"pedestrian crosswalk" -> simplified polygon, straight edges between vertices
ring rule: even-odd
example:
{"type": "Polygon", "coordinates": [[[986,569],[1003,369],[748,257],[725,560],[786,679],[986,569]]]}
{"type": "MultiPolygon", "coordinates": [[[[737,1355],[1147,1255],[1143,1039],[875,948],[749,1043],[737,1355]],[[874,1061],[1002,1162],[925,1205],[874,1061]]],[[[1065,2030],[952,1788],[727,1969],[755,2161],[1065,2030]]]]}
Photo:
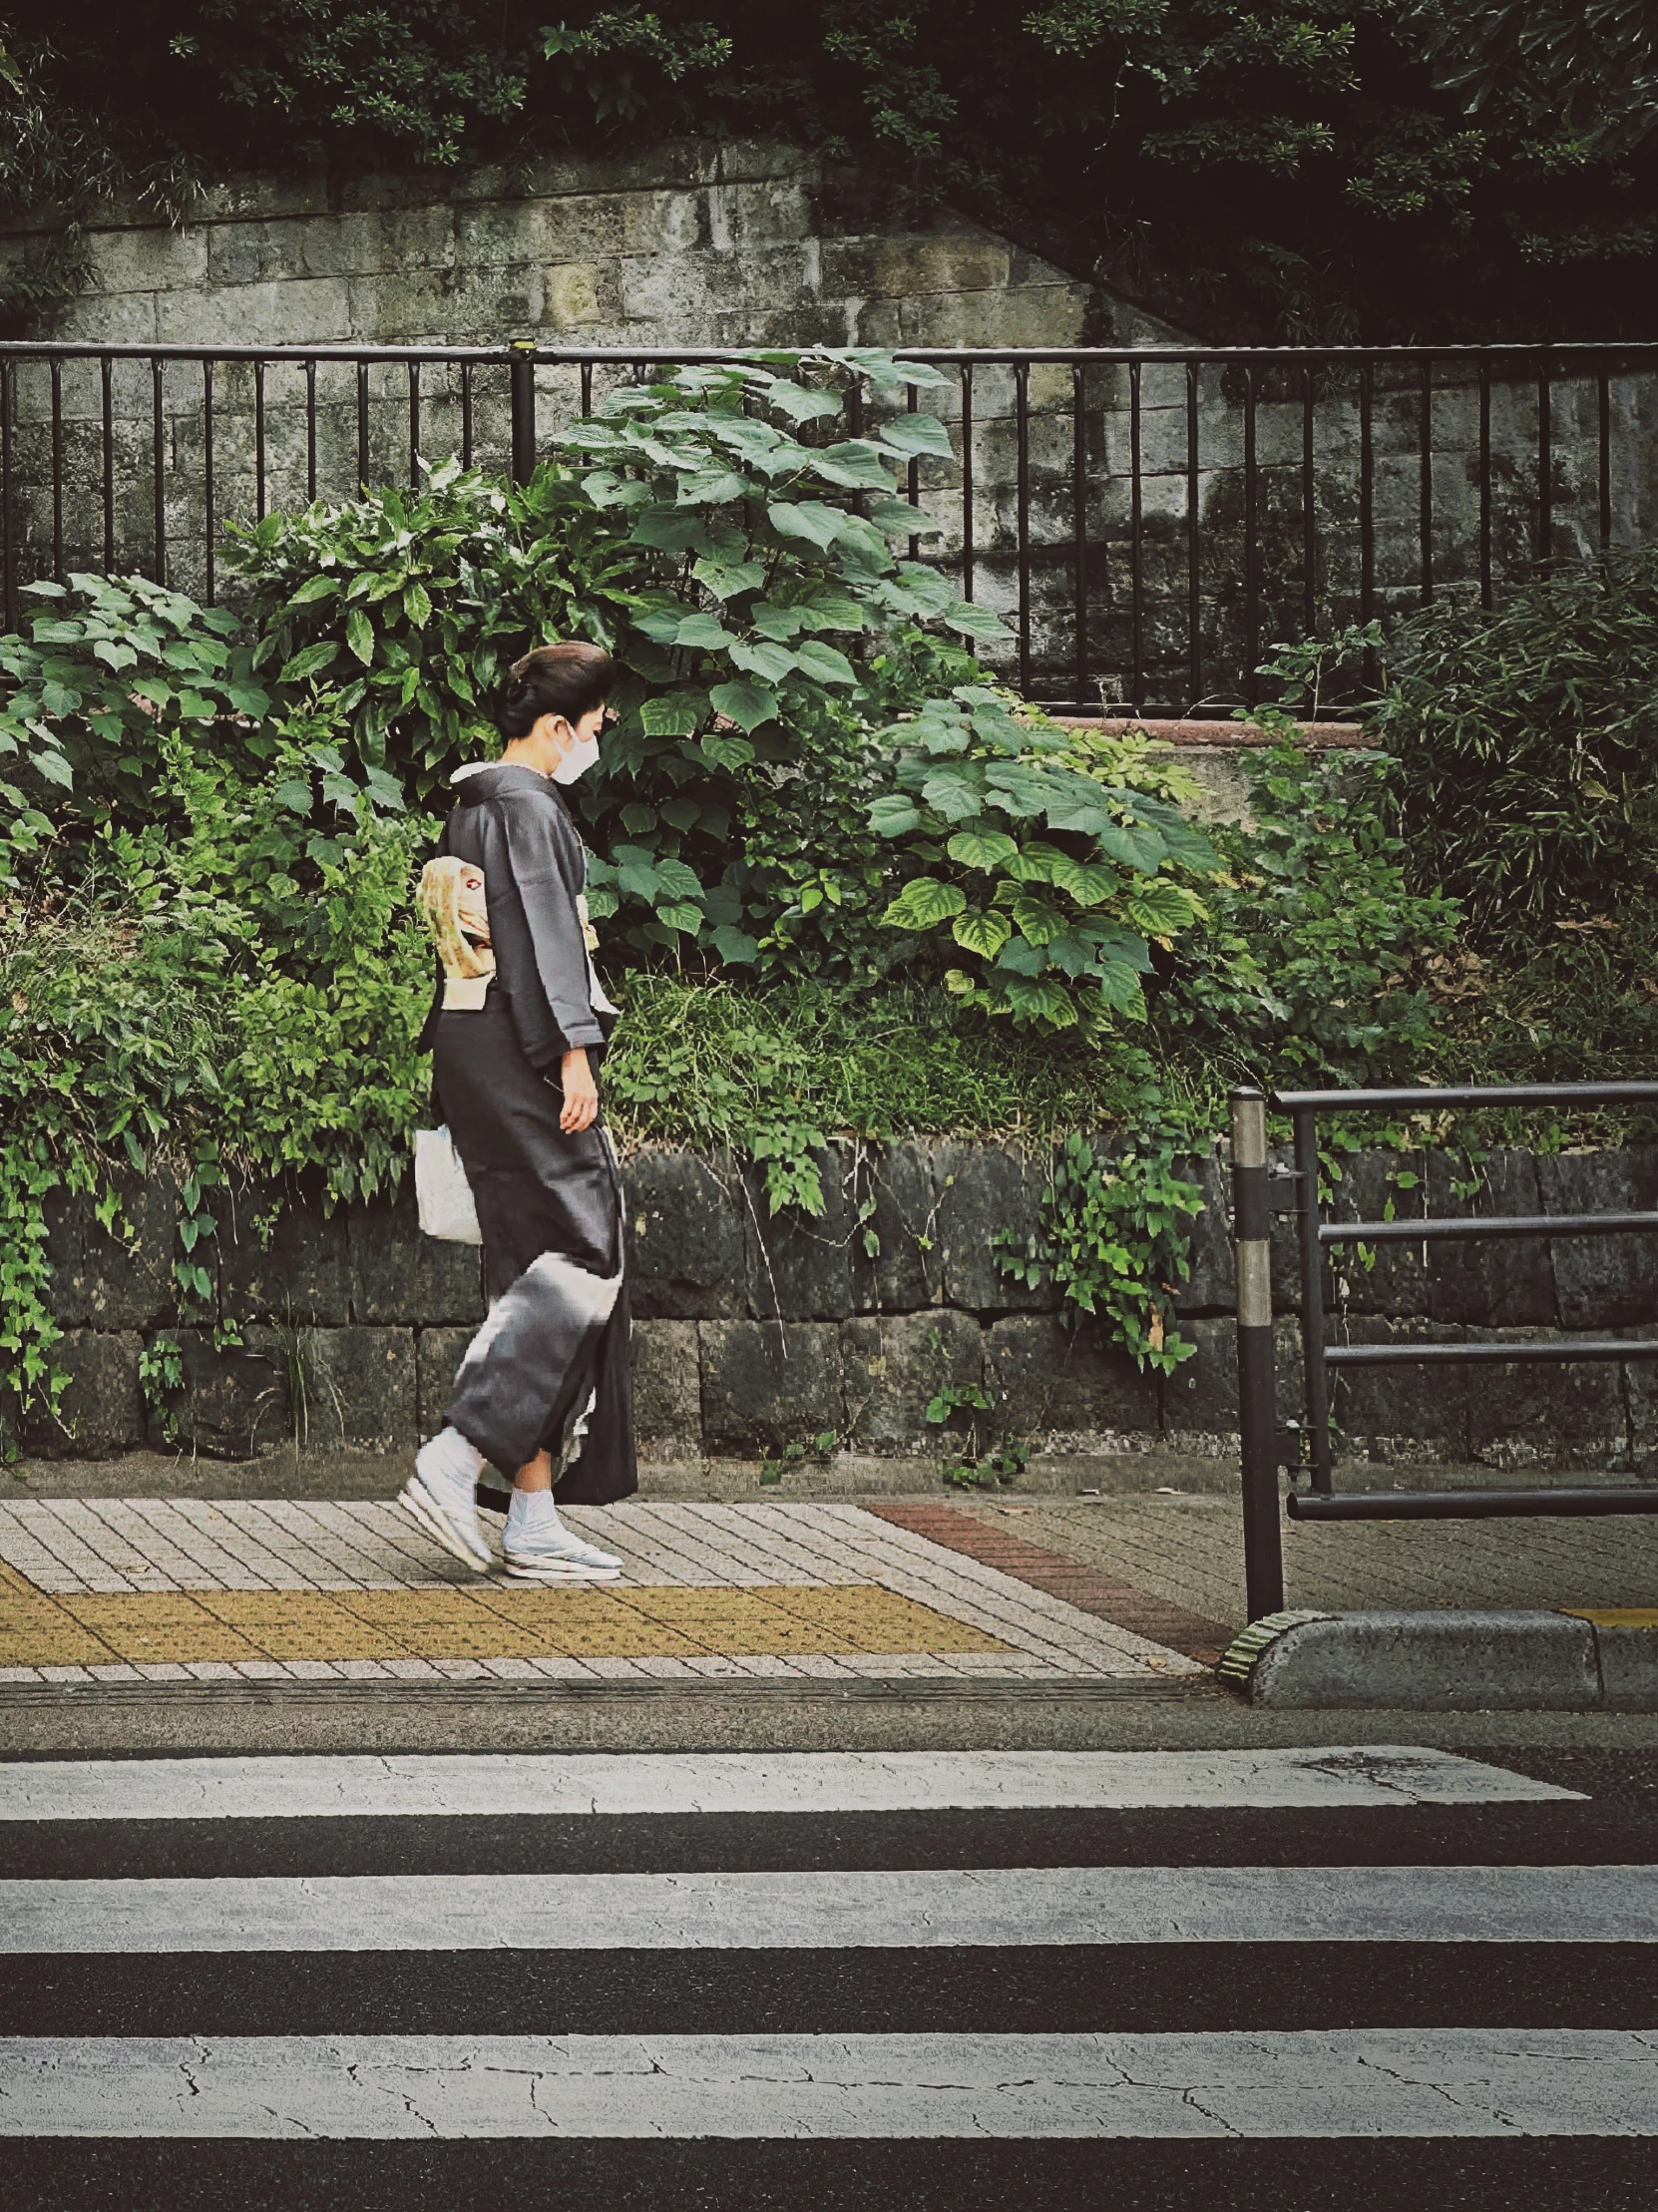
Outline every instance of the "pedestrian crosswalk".
{"type": "Polygon", "coordinates": [[[628,2206],[944,2206],[1120,2204],[1337,2205],[1360,2156],[1392,2158],[1415,2206],[1515,2202],[1511,2145],[1534,2146],[1528,2197],[1564,2143],[1611,2194],[1578,2187],[1559,2202],[1611,2207],[1658,2129],[1658,1871],[1641,1818],[1505,1764],[1403,1745],[1259,1751],[344,1756],[16,1761],[0,1773],[0,2204],[447,2207],[494,2188],[628,2206]],[[1472,2152],[1424,2164],[1411,2145],[1461,2143],[1472,2152]]]}

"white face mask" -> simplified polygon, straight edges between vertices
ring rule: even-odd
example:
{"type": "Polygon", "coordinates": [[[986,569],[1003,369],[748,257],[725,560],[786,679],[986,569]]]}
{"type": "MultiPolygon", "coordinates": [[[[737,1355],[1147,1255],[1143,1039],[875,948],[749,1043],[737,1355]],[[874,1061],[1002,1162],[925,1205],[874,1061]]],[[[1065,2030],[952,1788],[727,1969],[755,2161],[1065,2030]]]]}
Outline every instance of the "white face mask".
{"type": "Polygon", "coordinates": [[[551,771],[553,781],[566,786],[575,782],[598,762],[601,753],[598,735],[579,739],[563,754],[559,764],[551,771]]]}

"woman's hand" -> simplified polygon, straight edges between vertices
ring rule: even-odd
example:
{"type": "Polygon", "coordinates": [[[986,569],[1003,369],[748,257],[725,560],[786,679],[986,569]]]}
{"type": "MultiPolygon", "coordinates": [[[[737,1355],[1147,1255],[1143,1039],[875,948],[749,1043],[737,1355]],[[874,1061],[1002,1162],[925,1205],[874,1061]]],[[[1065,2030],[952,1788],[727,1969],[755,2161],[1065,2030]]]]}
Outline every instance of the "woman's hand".
{"type": "Polygon", "coordinates": [[[559,1124],[565,1133],[578,1133],[591,1127],[598,1117],[599,1102],[597,1086],[586,1050],[578,1049],[564,1054],[561,1065],[561,1083],[565,1099],[559,1124]]]}

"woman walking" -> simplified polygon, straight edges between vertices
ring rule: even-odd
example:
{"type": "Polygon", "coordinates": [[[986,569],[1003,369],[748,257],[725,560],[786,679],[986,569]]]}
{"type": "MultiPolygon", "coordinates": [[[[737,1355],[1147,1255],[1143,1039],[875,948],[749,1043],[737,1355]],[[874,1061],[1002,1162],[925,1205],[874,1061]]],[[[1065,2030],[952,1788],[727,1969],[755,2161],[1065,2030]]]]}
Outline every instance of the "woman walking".
{"type": "Polygon", "coordinates": [[[490,949],[466,961],[444,954],[445,977],[420,1042],[432,1048],[435,1096],[475,1195],[491,1311],[463,1358],[442,1432],[422,1448],[401,1502],[439,1544],[480,1572],[493,1563],[477,1518],[476,1487],[486,1463],[515,1478],[503,1547],[509,1576],[555,1582],[615,1579],[622,1562],[584,1543],[561,1522],[556,1501],[605,1504],[636,1489],[621,1186],[613,1151],[601,1124],[597,1073],[616,1015],[596,982],[586,918],[584,845],[558,791],[595,764],[615,665],[606,653],[582,643],[540,647],[512,667],[504,691],[502,760],[456,771],[457,800],[439,844],[438,883],[447,881],[461,932],[490,949]]]}

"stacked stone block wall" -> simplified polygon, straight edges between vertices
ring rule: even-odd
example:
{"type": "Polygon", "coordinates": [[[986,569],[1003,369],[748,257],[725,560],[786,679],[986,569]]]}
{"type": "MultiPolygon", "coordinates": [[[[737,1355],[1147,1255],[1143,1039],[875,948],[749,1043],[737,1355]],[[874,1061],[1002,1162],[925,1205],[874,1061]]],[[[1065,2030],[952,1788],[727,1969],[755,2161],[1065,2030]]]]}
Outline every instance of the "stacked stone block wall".
{"type": "MultiPolygon", "coordinates": [[[[685,142],[610,159],[541,163],[525,179],[478,171],[434,201],[431,178],[243,180],[214,188],[182,230],[135,210],[90,230],[95,284],[32,336],[143,345],[541,344],[537,416],[544,437],[582,406],[583,372],[560,351],[843,344],[993,348],[1189,345],[1185,335],[948,210],[924,227],[899,227],[870,188],[785,145],[685,142]]],[[[1207,368],[1190,391],[1183,363],[1118,366],[977,364],[970,397],[975,596],[1007,616],[1028,596],[1036,695],[1180,707],[1238,694],[1266,644],[1303,631],[1309,584],[1304,522],[1306,404],[1312,400],[1313,620],[1327,630],[1361,612],[1361,413],[1372,428],[1373,607],[1388,616],[1418,603],[1423,541],[1422,450],[1429,452],[1429,538],[1437,590],[1478,582],[1481,405],[1476,375],[1446,357],[1426,421],[1418,370],[1382,364],[1367,401],[1355,371],[1207,368]],[[1243,460],[1251,436],[1259,473],[1250,499],[1243,460]],[[1201,650],[1193,668],[1189,633],[1194,591],[1201,650]]],[[[212,364],[211,512],[220,520],[356,490],[361,402],[372,481],[407,481],[415,464],[467,445],[481,466],[507,467],[509,423],[506,369],[377,365],[360,391],[354,363],[316,364],[314,429],[308,431],[304,364],[212,364]]],[[[196,593],[207,586],[208,448],[202,362],[117,361],[109,377],[113,566],[155,569],[158,471],[169,580],[196,593]]],[[[15,366],[12,503],[24,576],[48,569],[60,518],[67,570],[104,565],[104,381],[97,361],[23,362],[15,366]],[[66,462],[62,512],[54,503],[51,456],[60,441],[66,462]]],[[[1490,571],[1497,587],[1527,574],[1537,552],[1539,389],[1531,372],[1489,385],[1490,571]]],[[[1599,390],[1578,364],[1562,361],[1551,399],[1552,557],[1593,551],[1601,529],[1599,390]]],[[[1609,519],[1614,544],[1650,543],[1658,517],[1658,376],[1613,374],[1608,387],[1609,519]]],[[[960,461],[923,461],[915,476],[937,530],[923,548],[960,569],[969,522],[960,461]]],[[[955,377],[927,399],[964,436],[964,390],[955,377]]],[[[0,262],[27,256],[35,229],[0,231],[0,262]]],[[[622,372],[600,366],[595,394],[622,372]]]]}
{"type": "MultiPolygon", "coordinates": [[[[638,1431],[644,1455],[660,1460],[757,1456],[833,1432],[850,1451],[938,1455],[944,1447],[925,1410],[945,1386],[976,1386],[992,1398],[997,1430],[1064,1450],[1226,1455],[1236,1446],[1235,1345],[1226,1173],[1219,1154],[1194,1166],[1206,1193],[1179,1324],[1198,1352],[1167,1378],[1142,1374],[1091,1325],[1065,1327],[1055,1295],[1016,1285],[995,1262],[998,1232],[1028,1233],[1037,1218],[1047,1159],[1005,1146],[908,1142],[882,1150],[837,1145],[820,1162],[829,1206],[823,1218],[769,1217],[759,1174],[741,1162],[671,1149],[642,1149],[624,1164],[638,1431]]],[[[71,1378],[57,1419],[33,1416],[24,1443],[35,1454],[108,1458],[148,1444],[233,1459],[289,1442],[403,1453],[440,1425],[455,1366],[485,1310],[477,1251],[421,1237],[409,1194],[325,1213],[306,1192],[226,1192],[210,1247],[211,1311],[182,1324],[174,1303],[175,1189],[155,1178],[125,1187],[122,1230],[106,1231],[88,1200],[55,1201],[50,1226],[53,1307],[65,1332],[56,1356],[71,1378]],[[181,1350],[184,1387],[148,1403],[140,1362],[171,1339],[181,1350]]],[[[1345,1453],[1359,1457],[1641,1468],[1658,1454],[1658,1372],[1636,1365],[1400,1369],[1344,1380],[1336,1402],[1345,1453]]],[[[1382,1246],[1374,1266],[1347,1268],[1331,1333],[1358,1343],[1611,1330],[1646,1337],[1658,1326],[1658,1238],[1382,1246]]],[[[1560,1214],[1658,1205],[1658,1148],[1548,1157],[1501,1151],[1488,1162],[1481,1210],[1560,1214]]],[[[1420,1185],[1396,1189],[1401,1155],[1378,1150],[1350,1163],[1337,1212],[1375,1219],[1387,1204],[1460,1210],[1451,1162],[1430,1155],[1420,1185]]],[[[1300,1343],[1294,1251],[1281,1223],[1275,1265],[1282,1417],[1295,1416],[1300,1343]]]]}

